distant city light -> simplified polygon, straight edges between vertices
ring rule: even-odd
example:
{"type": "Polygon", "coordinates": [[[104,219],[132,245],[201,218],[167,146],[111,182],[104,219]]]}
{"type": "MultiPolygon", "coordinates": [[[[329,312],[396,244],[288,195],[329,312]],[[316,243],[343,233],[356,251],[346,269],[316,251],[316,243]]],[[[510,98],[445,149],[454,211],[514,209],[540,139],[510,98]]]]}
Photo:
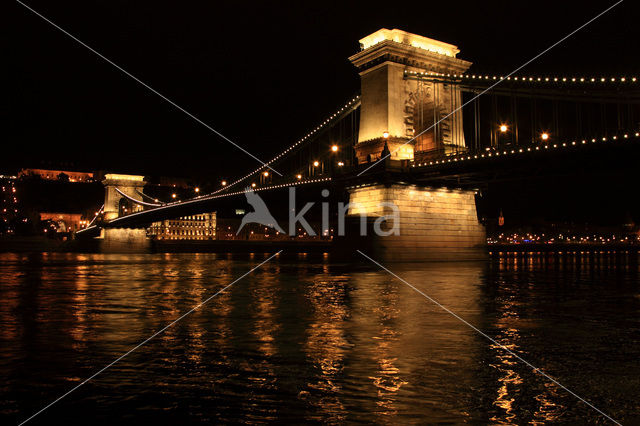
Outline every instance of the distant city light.
{"type": "Polygon", "coordinates": [[[297,176],[296,176],[298,180],[301,180],[302,179],[302,175],[301,174],[297,174],[297,176]]]}
{"type": "Polygon", "coordinates": [[[314,167],[318,167],[319,166],[319,162],[318,161],[314,161],[313,164],[314,167]]]}
{"type": "Polygon", "coordinates": [[[200,191],[199,187],[196,187],[195,190],[196,194],[197,193],[200,191]]]}
{"type": "Polygon", "coordinates": [[[270,176],[269,175],[269,172],[267,171],[266,171],[262,174],[266,177],[270,176]]]}
{"type": "Polygon", "coordinates": [[[507,132],[508,128],[508,126],[504,124],[500,125],[500,128],[499,128],[502,133],[503,133],[507,132]]]}
{"type": "Polygon", "coordinates": [[[337,145],[333,145],[331,148],[331,149],[333,152],[337,152],[338,151],[338,147],[337,145]]]}
{"type": "Polygon", "coordinates": [[[177,196],[176,192],[175,194],[174,192],[172,195],[172,199],[173,197],[175,199],[177,196]]]}
{"type": "Polygon", "coordinates": [[[338,166],[344,166],[344,162],[340,161],[339,163],[338,161],[338,166]]]}
{"type": "Polygon", "coordinates": [[[541,139],[546,141],[547,140],[549,139],[549,134],[545,132],[541,134],[541,139]]]}
{"type": "Polygon", "coordinates": [[[256,187],[256,183],[255,182],[251,184],[251,187],[254,188],[256,187]]]}
{"type": "Polygon", "coordinates": [[[221,183],[222,186],[226,186],[227,185],[227,181],[225,180],[224,179],[221,183]]]}

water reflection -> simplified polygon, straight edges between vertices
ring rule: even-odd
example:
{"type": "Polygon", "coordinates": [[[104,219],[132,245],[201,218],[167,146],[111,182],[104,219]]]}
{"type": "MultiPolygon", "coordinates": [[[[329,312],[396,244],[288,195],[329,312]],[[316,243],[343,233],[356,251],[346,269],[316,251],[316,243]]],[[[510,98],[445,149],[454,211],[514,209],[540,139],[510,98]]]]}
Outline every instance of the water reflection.
{"type": "MultiPolygon", "coordinates": [[[[364,264],[333,264],[330,257],[305,254],[276,259],[224,292],[96,379],[47,415],[45,422],[80,422],[89,415],[99,424],[126,417],[127,421],[252,423],[277,422],[482,423],[508,424],[602,420],[593,411],[417,293],[386,273],[364,264]]],[[[49,402],[265,259],[268,255],[239,256],[199,254],[115,255],[40,254],[0,254],[0,347],[1,361],[0,413],[15,422],[49,402]]],[[[590,401],[619,420],[632,419],[640,407],[634,397],[640,387],[640,342],[637,320],[640,307],[638,260],[628,254],[572,254],[504,255],[483,263],[393,265],[394,271],[424,292],[590,401]]]]}
{"type": "Polygon", "coordinates": [[[409,383],[401,378],[400,370],[395,365],[397,359],[394,355],[400,332],[396,324],[400,314],[400,310],[398,306],[399,292],[399,287],[393,283],[389,283],[379,296],[379,304],[373,308],[373,315],[382,326],[378,333],[373,337],[376,347],[373,352],[377,355],[375,360],[378,367],[375,375],[370,378],[377,389],[379,413],[385,415],[394,415],[398,413],[394,403],[397,393],[403,385],[409,383]]]}
{"type": "MultiPolygon", "coordinates": [[[[595,398],[603,393],[603,388],[580,387],[593,382],[593,375],[600,375],[606,361],[589,354],[591,361],[585,364],[581,354],[592,351],[599,354],[610,351],[604,341],[596,345],[594,337],[601,334],[608,337],[625,333],[619,323],[610,328],[613,317],[621,318],[613,312],[622,305],[629,307],[629,295],[638,291],[638,255],[629,253],[573,252],[569,253],[506,253],[490,262],[486,279],[488,300],[493,302],[487,318],[496,318],[486,326],[495,331],[496,341],[531,362],[580,394],[595,398]]],[[[565,421],[577,411],[576,399],[548,380],[535,374],[512,355],[495,345],[492,366],[500,374],[494,404],[499,410],[492,413],[491,422],[510,424],[525,422],[538,423],[565,421]]],[[[632,368],[638,368],[638,363],[632,362],[632,368]]],[[[604,400],[601,405],[609,407],[604,400]]],[[[620,375],[627,375],[620,369],[620,375]]]]}
{"type": "Polygon", "coordinates": [[[341,376],[345,356],[350,347],[345,334],[345,322],[348,318],[347,277],[339,275],[335,276],[328,275],[328,269],[325,264],[321,274],[312,277],[307,287],[306,294],[311,310],[308,327],[306,332],[307,336],[304,349],[310,361],[317,372],[299,396],[306,400],[318,410],[319,415],[308,416],[309,420],[320,418],[328,422],[333,423],[344,420],[346,416],[346,409],[340,398],[340,394],[342,390],[341,376]]]}

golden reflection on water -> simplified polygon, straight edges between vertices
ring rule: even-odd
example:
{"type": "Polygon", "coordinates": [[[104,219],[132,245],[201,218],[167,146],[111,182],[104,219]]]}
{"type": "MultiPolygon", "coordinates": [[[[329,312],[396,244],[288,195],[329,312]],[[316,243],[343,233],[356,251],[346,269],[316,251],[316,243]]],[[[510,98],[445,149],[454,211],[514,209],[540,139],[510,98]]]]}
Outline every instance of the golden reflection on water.
{"type": "Polygon", "coordinates": [[[372,394],[374,406],[368,408],[383,422],[391,421],[399,413],[398,404],[399,391],[408,383],[405,372],[397,366],[398,356],[402,356],[403,349],[400,342],[400,337],[407,326],[411,328],[410,322],[402,321],[401,314],[407,314],[400,309],[402,285],[395,282],[384,275],[380,277],[363,274],[355,277],[354,282],[357,292],[352,295],[353,326],[358,330],[359,340],[356,344],[356,349],[366,355],[362,359],[357,374],[367,377],[374,393],[372,394]]]}
{"type": "Polygon", "coordinates": [[[384,325],[378,335],[374,336],[376,360],[378,367],[376,374],[370,378],[377,389],[379,414],[386,416],[392,416],[397,414],[396,399],[396,394],[407,381],[403,380],[399,370],[395,365],[397,358],[394,354],[396,349],[400,333],[397,329],[397,322],[400,312],[398,305],[399,301],[399,292],[395,289],[390,288],[381,294],[379,300],[380,304],[373,309],[373,313],[377,316],[379,322],[384,325]]]}
{"type": "MultiPolygon", "coordinates": [[[[21,303],[20,298],[20,293],[18,287],[14,285],[3,285],[3,297],[0,306],[0,324],[3,324],[0,328],[0,339],[4,342],[15,341],[21,332],[24,332],[24,324],[20,321],[15,321],[14,317],[18,311],[21,303]]],[[[20,269],[13,266],[20,261],[21,255],[11,253],[3,254],[3,262],[0,262],[0,275],[3,281],[8,284],[20,281],[20,269]]]]}
{"type": "Polygon", "coordinates": [[[344,368],[344,356],[350,348],[345,335],[345,323],[348,319],[349,313],[347,302],[347,281],[346,277],[326,275],[327,269],[323,267],[323,274],[317,276],[308,284],[306,292],[312,310],[306,333],[307,337],[304,348],[306,354],[318,371],[314,381],[308,383],[309,391],[302,391],[298,397],[305,399],[323,413],[323,420],[330,423],[344,421],[347,413],[339,395],[342,390],[339,380],[344,368]]]}
{"type": "MultiPolygon", "coordinates": [[[[248,392],[243,397],[242,404],[249,419],[264,421],[274,421],[277,417],[277,409],[270,404],[271,398],[270,394],[276,391],[278,379],[274,360],[278,353],[278,348],[276,344],[276,334],[282,329],[278,318],[279,294],[279,269],[277,264],[271,264],[258,272],[249,280],[241,284],[238,289],[232,289],[247,298],[240,299],[236,296],[232,296],[229,302],[234,306],[236,318],[238,311],[245,311],[248,316],[250,338],[244,346],[244,350],[250,353],[257,350],[257,355],[243,358],[239,365],[240,370],[247,381],[248,392]]],[[[253,261],[258,262],[263,261],[262,256],[250,256],[253,261]]],[[[234,326],[230,324],[232,331],[234,326]]]]}
{"type": "MultiPolygon", "coordinates": [[[[493,327],[498,333],[494,338],[500,345],[490,344],[493,361],[490,365],[499,373],[497,378],[498,386],[493,405],[501,410],[490,418],[491,422],[497,424],[516,424],[520,422],[517,416],[517,406],[521,401],[524,381],[519,372],[522,366],[516,357],[504,349],[504,347],[515,353],[522,353],[519,343],[521,339],[519,327],[522,323],[519,312],[520,308],[519,298],[511,294],[499,294],[495,297],[497,317],[493,327]]],[[[524,273],[527,269],[524,262],[513,261],[513,259],[501,257],[499,263],[499,271],[507,270],[516,275],[524,273]]]]}
{"type": "MultiPolygon", "coordinates": [[[[76,264],[75,278],[74,282],[75,286],[75,290],[72,294],[73,302],[71,306],[75,320],[73,325],[70,329],[70,333],[74,340],[74,345],[78,345],[81,341],[83,344],[86,340],[87,303],[89,286],[87,278],[87,266],[83,261],[76,264]]],[[[74,349],[78,350],[79,346],[75,346],[74,349]]]]}
{"type": "Polygon", "coordinates": [[[554,384],[550,382],[546,382],[544,385],[545,390],[534,397],[538,404],[538,409],[534,414],[534,420],[531,421],[532,424],[547,424],[550,422],[556,422],[560,420],[563,412],[567,407],[563,404],[559,403],[560,397],[560,393],[565,391],[560,389],[554,384]]]}
{"type": "MultiPolygon", "coordinates": [[[[229,371],[234,360],[227,349],[233,336],[232,326],[233,317],[232,313],[234,308],[231,302],[232,297],[231,292],[223,292],[217,296],[202,308],[202,315],[210,318],[207,336],[207,349],[211,346],[219,349],[216,353],[215,357],[209,361],[220,371],[229,371]]],[[[210,383],[211,391],[216,392],[218,387],[226,385],[234,377],[227,374],[221,374],[216,376],[216,380],[210,383]]],[[[198,322],[193,324],[198,327],[202,327],[202,323],[198,322]]]]}
{"type": "MultiPolygon", "coordinates": [[[[496,397],[493,404],[498,407],[503,411],[500,415],[494,415],[491,419],[492,422],[499,424],[512,424],[516,419],[516,415],[514,411],[514,403],[518,395],[520,394],[523,381],[518,372],[514,370],[518,365],[518,360],[512,355],[497,345],[491,345],[492,352],[495,353],[495,362],[490,365],[501,373],[497,380],[499,385],[496,397]]],[[[514,342],[518,340],[518,331],[512,328],[503,331],[496,340],[503,346],[514,352],[518,351],[517,346],[514,342]]]]}
{"type": "MultiPolygon", "coordinates": [[[[180,398],[185,388],[198,389],[198,397],[214,399],[233,408],[229,419],[257,423],[277,419],[288,402],[304,409],[299,418],[327,423],[340,423],[360,419],[389,423],[438,419],[452,423],[476,420],[497,424],[543,423],[565,421],[567,394],[509,354],[384,272],[337,270],[324,255],[320,263],[301,253],[293,266],[274,261],[219,295],[122,364],[129,368],[100,379],[117,387],[123,380],[134,386],[140,373],[165,393],[180,398]]],[[[73,363],[94,365],[111,360],[174,320],[267,257],[255,254],[248,263],[225,256],[163,254],[146,256],[45,254],[35,256],[3,255],[0,270],[4,282],[0,312],[0,338],[4,341],[47,346],[50,334],[69,340],[57,345],[72,354],[69,367],[55,371],[66,380],[82,380],[73,363]]],[[[549,342],[549,326],[544,314],[558,315],[542,302],[553,296],[557,279],[572,291],[576,280],[592,281],[594,271],[605,275],[629,267],[598,255],[571,255],[559,258],[553,254],[520,256],[505,255],[490,264],[417,266],[398,270],[398,274],[544,371],[545,359],[530,357],[532,346],[549,342]],[[541,269],[551,272],[551,280],[535,278],[541,269]]],[[[212,403],[201,410],[214,412],[220,408],[212,403]]]]}
{"type": "Polygon", "coordinates": [[[259,342],[258,349],[264,356],[268,358],[273,356],[277,353],[277,349],[275,345],[275,334],[280,329],[280,325],[277,321],[276,315],[277,313],[278,300],[277,281],[270,277],[267,278],[261,277],[253,293],[254,305],[254,326],[252,332],[259,342]]]}
{"type": "MultiPolygon", "coordinates": [[[[501,373],[498,379],[500,384],[493,404],[503,412],[493,416],[490,421],[500,424],[515,424],[522,423],[523,419],[518,419],[517,406],[531,402],[523,400],[527,389],[532,389],[531,383],[526,383],[517,371],[524,371],[534,380],[542,382],[542,390],[533,397],[536,404],[533,416],[528,422],[532,424],[540,424],[560,421],[562,413],[568,408],[560,401],[566,392],[539,375],[533,374],[530,367],[524,365],[512,355],[497,345],[492,345],[495,362],[490,365],[501,373]]],[[[534,271],[544,268],[551,268],[561,274],[588,280],[593,279],[593,271],[603,268],[608,271],[616,269],[615,260],[609,257],[602,257],[597,253],[575,253],[562,255],[561,253],[508,253],[498,259],[499,282],[526,282],[534,271]],[[523,271],[530,275],[522,275],[523,271]]],[[[511,294],[507,297],[496,297],[498,317],[494,325],[499,333],[495,340],[501,345],[518,354],[536,365],[543,360],[528,359],[527,350],[520,345],[522,329],[535,330],[541,326],[537,321],[522,319],[521,315],[528,307],[517,301],[532,301],[531,295],[525,292],[535,292],[535,287],[530,285],[523,287],[509,286],[511,294]]]]}

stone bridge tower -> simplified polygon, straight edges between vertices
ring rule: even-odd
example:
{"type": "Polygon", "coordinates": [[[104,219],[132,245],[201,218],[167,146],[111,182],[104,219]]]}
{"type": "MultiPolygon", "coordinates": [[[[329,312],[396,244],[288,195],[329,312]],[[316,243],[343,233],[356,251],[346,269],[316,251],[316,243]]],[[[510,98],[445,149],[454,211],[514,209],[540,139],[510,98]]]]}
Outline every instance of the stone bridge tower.
{"type": "Polygon", "coordinates": [[[413,159],[416,152],[439,154],[457,151],[466,148],[462,128],[462,111],[448,115],[463,104],[459,86],[450,84],[446,79],[465,72],[472,63],[456,58],[459,51],[456,46],[396,29],[382,29],[359,40],[362,50],[348,59],[358,68],[361,79],[361,112],[359,136],[355,151],[360,164],[369,160],[374,161],[379,158],[386,142],[394,160],[413,159]],[[409,78],[416,75],[422,78],[409,78]],[[415,141],[405,143],[416,137],[415,141]]]}
{"type": "MultiPolygon", "coordinates": [[[[138,191],[142,192],[145,183],[144,176],[135,175],[113,174],[106,174],[105,178],[102,182],[105,187],[105,198],[103,214],[103,219],[107,222],[112,220],[124,214],[123,207],[126,206],[127,210],[126,214],[142,210],[142,206],[127,201],[125,197],[116,190],[118,190],[127,195],[135,199],[140,199],[140,195],[135,192],[138,191]]],[[[150,241],[147,237],[145,228],[102,228],[99,239],[101,240],[100,249],[105,252],[148,252],[150,245],[150,241]]]]}
{"type": "MultiPolygon", "coordinates": [[[[382,29],[360,40],[362,50],[348,59],[358,68],[361,78],[361,108],[359,137],[355,149],[359,164],[379,159],[386,145],[391,153],[391,160],[414,160],[414,156],[438,156],[466,149],[462,123],[462,111],[453,112],[462,105],[460,86],[451,83],[455,76],[465,72],[472,63],[455,58],[459,51],[456,46],[399,30],[382,29]]],[[[388,178],[386,182],[360,185],[349,189],[350,198],[348,216],[357,221],[361,217],[383,221],[388,229],[398,229],[395,233],[368,233],[359,243],[366,245],[378,259],[407,261],[430,260],[459,260],[484,258],[486,241],[484,228],[478,221],[474,191],[451,188],[423,187],[388,178]],[[389,215],[391,205],[397,210],[397,215],[389,215]]],[[[386,163],[377,167],[387,167],[386,163]]]]}
{"type": "MultiPolygon", "coordinates": [[[[125,199],[116,189],[129,196],[135,199],[139,199],[140,195],[136,193],[136,190],[142,192],[143,188],[146,183],[143,176],[135,175],[111,174],[106,174],[105,178],[102,182],[105,187],[104,218],[107,221],[113,220],[122,214],[121,207],[121,200],[125,199]]],[[[128,207],[134,211],[142,210],[141,205],[135,205],[128,207]]]]}

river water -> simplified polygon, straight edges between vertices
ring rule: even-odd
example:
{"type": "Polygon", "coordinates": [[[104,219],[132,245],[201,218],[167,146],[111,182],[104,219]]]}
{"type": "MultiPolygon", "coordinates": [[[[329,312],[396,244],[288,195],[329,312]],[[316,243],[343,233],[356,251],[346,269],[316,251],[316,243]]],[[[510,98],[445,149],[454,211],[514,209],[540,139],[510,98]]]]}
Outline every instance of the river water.
{"type": "MultiPolygon", "coordinates": [[[[640,424],[640,276],[637,254],[549,254],[495,257],[481,263],[388,264],[392,271],[490,337],[495,343],[369,261],[340,263],[324,255],[282,254],[248,275],[198,309],[32,419],[28,424],[303,423],[478,423],[511,424],[552,422],[575,423],[609,423],[605,417],[507,352],[508,348],[614,419],[627,424],[640,424]]],[[[106,254],[0,254],[0,415],[6,425],[23,421],[267,258],[269,255],[171,254],[128,255],[106,254]]]]}

